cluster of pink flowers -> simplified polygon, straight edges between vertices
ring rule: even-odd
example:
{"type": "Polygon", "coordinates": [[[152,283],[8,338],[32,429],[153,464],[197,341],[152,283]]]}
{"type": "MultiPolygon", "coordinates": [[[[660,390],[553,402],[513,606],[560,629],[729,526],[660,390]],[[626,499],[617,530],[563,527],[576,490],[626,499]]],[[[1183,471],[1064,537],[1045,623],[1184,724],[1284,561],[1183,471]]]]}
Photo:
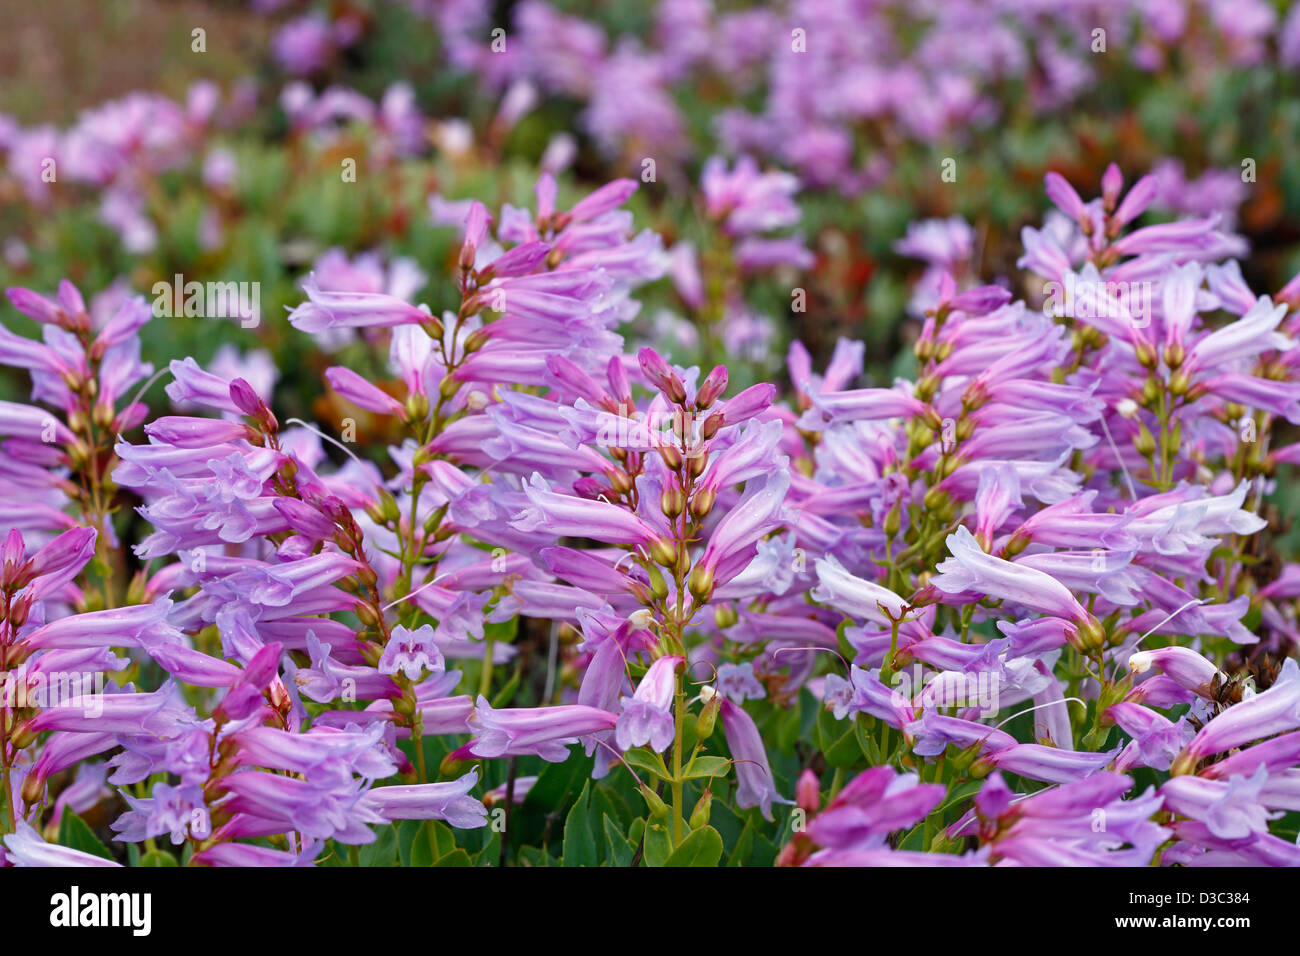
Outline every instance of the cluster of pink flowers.
{"type": "MultiPolygon", "coordinates": [[[[1155,175],[1126,186],[1113,165],[1089,202],[1056,173],[1045,184],[1059,212],[1043,229],[1026,228],[1021,269],[1041,280],[1041,302],[948,270],[961,230],[918,231],[906,242],[935,265],[913,306],[922,319],[914,378],[863,388],[863,345],[842,340],[822,373],[798,341],[788,350],[788,393],[767,382],[732,390],[726,366],[681,368],[651,347],[627,349],[619,330],[638,314],[637,288],[669,272],[687,293],[700,282],[623,208],[637,183],[618,179],[566,206],[550,173],[538,178],[533,208],[436,201],[439,217],[461,223],[455,303],[415,305],[373,263],[323,257],[287,321],[306,336],[356,334],[384,347],[398,388],[384,388],[343,364],[324,373],[338,399],[405,432],[401,445],[354,451],[344,422],[278,420],[270,368],[173,360],[166,392],[180,414],[153,414],[131,394],[153,370],[140,359],[140,333],[152,315],[143,298],[9,289],[12,307],[40,324],[39,342],[0,330],[0,362],[30,372],[33,404],[0,404],[0,510],[7,526],[0,581],[4,862],[19,865],[95,862],[92,854],[47,843],[59,814],[117,801],[116,840],[134,844],[166,836],[198,865],[304,864],[407,819],[482,828],[491,804],[521,802],[537,778],[514,769],[589,758],[597,788],[633,778],[646,806],[638,829],[647,860],[665,860],[690,840],[692,858],[717,862],[724,844],[710,820],[716,802],[763,822],[783,864],[1300,864],[1300,848],[1271,829],[1282,812],[1300,809],[1299,564],[1275,567],[1264,503],[1279,469],[1300,463],[1300,444],[1277,444],[1279,422],[1300,423],[1300,277],[1270,296],[1249,289],[1218,215],[1135,226],[1160,192],[1155,175]],[[806,712],[816,724],[815,750],[782,747],[776,728],[806,712]],[[520,653],[535,624],[550,638],[544,685],[520,653]],[[123,543],[127,501],[151,530],[123,543]],[[790,805],[808,825],[776,821],[776,805],[790,805]],[[1136,770],[1160,782],[1137,794],[1136,770]],[[129,581],[113,565],[133,551],[129,581]]],[[[744,269],[801,262],[799,243],[769,234],[795,225],[794,180],[744,162],[706,167],[702,202],[744,269]]]]}

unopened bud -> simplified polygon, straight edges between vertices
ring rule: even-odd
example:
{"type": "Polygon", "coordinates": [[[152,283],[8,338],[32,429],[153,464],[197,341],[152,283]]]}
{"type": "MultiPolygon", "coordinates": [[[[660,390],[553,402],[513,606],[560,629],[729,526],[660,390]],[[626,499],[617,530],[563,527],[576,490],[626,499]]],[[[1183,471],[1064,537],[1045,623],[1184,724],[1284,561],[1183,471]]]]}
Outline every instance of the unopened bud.
{"type": "Polygon", "coordinates": [[[660,495],[660,507],[666,517],[674,519],[681,515],[686,505],[686,499],[681,489],[675,485],[669,485],[660,495]]]}
{"type": "Polygon", "coordinates": [[[716,500],[716,492],[710,488],[701,488],[693,494],[690,504],[690,512],[695,519],[701,520],[710,513],[716,500]]]}
{"type": "Polygon", "coordinates": [[[665,819],[668,815],[668,808],[664,802],[653,789],[643,784],[639,788],[642,796],[645,800],[652,817],[656,819],[665,819]]]}
{"type": "Polygon", "coordinates": [[[649,546],[649,553],[652,559],[658,564],[667,567],[675,566],[678,559],[678,553],[676,544],[666,539],[658,538],[649,546]]]}
{"type": "Polygon", "coordinates": [[[738,615],[734,607],[728,603],[724,603],[716,606],[714,610],[714,623],[720,629],[724,630],[733,626],[738,622],[738,615]]]}
{"type": "Polygon", "coordinates": [[[728,383],[728,373],[726,367],[720,365],[714,367],[706,377],[697,390],[696,407],[702,410],[709,408],[724,392],[728,383]]]}
{"type": "Polygon", "coordinates": [[[695,729],[697,740],[706,740],[713,734],[721,705],[722,695],[714,692],[706,701],[696,721],[695,729]]]}
{"type": "Polygon", "coordinates": [[[462,760],[457,757],[458,751],[453,751],[444,758],[440,765],[440,774],[445,778],[452,778],[462,776],[470,765],[470,761],[462,760]]]}
{"type": "Polygon", "coordinates": [[[445,331],[443,324],[437,317],[430,315],[421,321],[421,327],[429,337],[437,341],[441,341],[445,331]]]}
{"type": "Polygon", "coordinates": [[[700,603],[706,602],[712,594],[714,586],[714,575],[712,570],[703,565],[698,565],[693,570],[688,581],[688,589],[694,598],[700,603]]]}
{"type": "Polygon", "coordinates": [[[796,805],[808,815],[816,813],[820,805],[820,782],[817,774],[810,769],[806,769],[800,777],[796,786],[796,805]]]}
{"type": "Polygon", "coordinates": [[[662,600],[668,596],[669,590],[664,576],[657,566],[652,565],[647,569],[652,597],[662,600]]]}
{"type": "Polygon", "coordinates": [[[660,444],[657,448],[659,455],[667,467],[672,471],[677,471],[681,466],[683,462],[683,457],[680,451],[676,446],[668,444],[660,444]]]}
{"type": "Polygon", "coordinates": [[[381,622],[381,617],[376,608],[368,602],[359,601],[354,604],[353,611],[363,625],[369,628],[377,628],[381,622]]]}
{"type": "Polygon", "coordinates": [[[423,393],[415,392],[409,395],[405,404],[407,419],[411,423],[424,421],[429,413],[429,405],[427,397],[423,393]]]}
{"type": "Polygon", "coordinates": [[[712,799],[712,790],[705,790],[696,804],[687,822],[692,830],[705,826],[709,822],[712,799]]]}
{"type": "Polygon", "coordinates": [[[1077,625],[1077,639],[1079,648],[1086,653],[1091,653],[1099,650],[1106,645],[1107,637],[1104,627],[1095,617],[1089,616],[1087,620],[1077,625]]]}
{"type": "Polygon", "coordinates": [[[1146,456],[1150,456],[1155,452],[1157,445],[1153,435],[1145,423],[1140,423],[1138,435],[1134,440],[1134,445],[1139,454],[1146,456]]]}

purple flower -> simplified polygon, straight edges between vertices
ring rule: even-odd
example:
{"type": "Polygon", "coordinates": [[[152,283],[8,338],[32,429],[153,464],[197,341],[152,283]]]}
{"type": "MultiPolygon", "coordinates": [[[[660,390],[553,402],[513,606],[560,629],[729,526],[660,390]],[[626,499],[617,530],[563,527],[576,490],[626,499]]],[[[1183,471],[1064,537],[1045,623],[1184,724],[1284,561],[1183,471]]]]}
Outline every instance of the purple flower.
{"type": "Polygon", "coordinates": [[[389,786],[370,789],[359,801],[366,814],[373,813],[389,821],[409,819],[426,820],[430,819],[443,820],[455,828],[470,829],[484,826],[487,822],[487,811],[482,802],[468,795],[478,781],[477,771],[472,771],[453,781],[425,784],[389,786]]]}
{"type": "Polygon", "coordinates": [[[752,719],[741,707],[724,697],[721,702],[721,715],[727,742],[733,758],[738,784],[736,795],[737,805],[743,808],[759,807],[766,819],[772,820],[771,807],[772,802],[790,803],[777,792],[762,740],[752,719]]]}
{"type": "Polygon", "coordinates": [[[466,750],[475,757],[494,758],[510,756],[535,755],[550,762],[561,762],[568,757],[568,747],[583,737],[614,728],[618,721],[618,715],[597,708],[583,705],[567,705],[532,708],[493,709],[485,697],[480,696],[468,723],[474,737],[466,750]]]}
{"type": "Polygon", "coordinates": [[[418,681],[425,672],[435,675],[445,672],[443,656],[434,641],[434,629],[432,625],[426,624],[412,631],[401,625],[394,627],[377,666],[381,674],[395,675],[399,670],[411,681],[418,681]]]}
{"type": "Polygon", "coordinates": [[[949,595],[975,593],[1009,601],[1042,613],[1084,623],[1091,617],[1069,590],[1046,573],[987,554],[964,526],[946,539],[952,557],[938,564],[939,574],[932,579],[932,586],[949,595]]]}
{"type": "Polygon", "coordinates": [[[646,672],[632,697],[622,697],[622,710],[617,719],[615,738],[620,749],[624,751],[648,744],[655,751],[662,752],[674,741],[673,700],[677,685],[676,671],[686,660],[679,656],[664,656],[655,661],[646,672]]]}

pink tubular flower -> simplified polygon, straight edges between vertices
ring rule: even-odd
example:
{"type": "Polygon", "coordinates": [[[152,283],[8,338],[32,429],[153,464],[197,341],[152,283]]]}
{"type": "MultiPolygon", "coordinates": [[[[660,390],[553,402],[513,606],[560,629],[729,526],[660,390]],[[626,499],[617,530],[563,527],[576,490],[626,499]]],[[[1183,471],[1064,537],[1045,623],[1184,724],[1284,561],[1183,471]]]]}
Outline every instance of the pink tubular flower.
{"type": "Polygon", "coordinates": [[[290,311],[289,320],[298,330],[306,332],[319,332],[329,329],[351,327],[391,327],[406,324],[419,324],[428,320],[430,315],[398,298],[380,293],[324,291],[320,288],[313,275],[303,284],[310,301],[290,311]]]}
{"type": "Polygon", "coordinates": [[[579,738],[614,728],[618,721],[617,714],[584,705],[566,705],[532,708],[493,709],[485,697],[480,696],[468,723],[474,738],[468,746],[468,752],[476,757],[493,758],[509,756],[536,755],[550,762],[560,762],[567,758],[569,745],[578,742],[579,738]]]}
{"type": "Polygon", "coordinates": [[[728,746],[731,751],[738,783],[736,795],[737,805],[743,808],[759,807],[766,819],[772,820],[771,807],[772,802],[790,803],[777,792],[762,740],[752,719],[741,707],[723,697],[720,711],[728,746]]]}
{"type": "Polygon", "coordinates": [[[932,579],[932,586],[947,594],[976,593],[1013,602],[1045,614],[1081,622],[1089,621],[1090,616],[1069,590],[1047,574],[988,554],[981,549],[970,531],[963,526],[946,538],[952,557],[938,564],[939,574],[932,579]]]}
{"type": "Polygon", "coordinates": [[[46,842],[28,823],[20,819],[16,823],[14,831],[4,836],[3,840],[6,850],[5,858],[9,865],[20,867],[121,867],[119,863],[90,853],[46,842]]]}
{"type": "Polygon", "coordinates": [[[478,781],[478,771],[471,771],[456,780],[436,783],[380,787],[371,789],[364,794],[359,802],[364,811],[391,821],[410,819],[424,820],[433,819],[445,821],[452,826],[463,829],[482,827],[487,824],[487,811],[482,802],[468,795],[478,781]]]}
{"type": "Polygon", "coordinates": [[[672,707],[676,685],[676,670],[685,663],[685,658],[678,656],[666,656],[655,661],[646,672],[632,697],[622,697],[622,711],[618,718],[615,737],[620,749],[627,750],[648,744],[657,752],[662,752],[672,743],[674,735],[672,707]]]}
{"type": "Polygon", "coordinates": [[[326,370],[325,377],[333,389],[343,398],[364,409],[378,413],[401,417],[405,415],[405,410],[400,402],[350,369],[336,366],[326,370]]]}
{"type": "Polygon", "coordinates": [[[1186,772],[1205,756],[1230,750],[1261,739],[1300,728],[1300,669],[1292,658],[1287,658],[1282,673],[1267,690],[1228,708],[1206,723],[1175,761],[1172,771],[1175,775],[1186,772]]]}
{"type": "Polygon", "coordinates": [[[530,481],[523,486],[530,505],[513,518],[512,525],[524,531],[543,529],[556,536],[570,535],[619,544],[638,544],[648,547],[660,539],[659,533],[643,520],[628,510],[607,502],[554,493],[540,473],[534,473],[530,481]]]}
{"type": "MultiPolygon", "coordinates": [[[[886,838],[890,832],[912,826],[925,817],[945,796],[946,788],[939,784],[921,784],[916,774],[899,774],[892,767],[882,766],[859,773],[808,825],[807,835],[822,848],[839,852],[887,849],[886,838]]],[[[817,854],[809,864],[815,865],[817,854]]]]}

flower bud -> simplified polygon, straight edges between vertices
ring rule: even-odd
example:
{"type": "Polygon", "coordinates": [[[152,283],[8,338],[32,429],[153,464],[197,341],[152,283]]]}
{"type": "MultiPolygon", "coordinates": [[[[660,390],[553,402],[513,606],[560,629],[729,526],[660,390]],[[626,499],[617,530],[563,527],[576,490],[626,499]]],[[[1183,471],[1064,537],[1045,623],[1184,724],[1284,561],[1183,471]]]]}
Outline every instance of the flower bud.
{"type": "Polygon", "coordinates": [[[420,327],[428,336],[436,341],[441,341],[445,333],[444,327],[442,323],[437,317],[430,315],[420,322],[420,327]]]}
{"type": "Polygon", "coordinates": [[[680,488],[674,485],[670,485],[661,493],[660,502],[661,509],[665,516],[671,519],[675,519],[682,514],[686,504],[685,496],[680,488]]]}
{"type": "Polygon", "coordinates": [[[696,804],[688,820],[689,826],[693,830],[703,827],[709,822],[713,791],[706,789],[696,804]]]}
{"type": "Polygon", "coordinates": [[[21,796],[25,804],[29,806],[34,806],[40,803],[45,789],[45,779],[37,774],[31,774],[25,779],[21,792],[21,796]]]}
{"type": "Polygon", "coordinates": [[[611,489],[618,495],[622,495],[633,489],[633,480],[626,472],[620,469],[616,469],[608,472],[608,477],[611,489]]]}
{"type": "Polygon", "coordinates": [[[722,412],[717,412],[705,420],[701,427],[700,432],[701,438],[706,441],[712,439],[720,429],[724,423],[725,417],[722,412]]]}
{"type": "Polygon", "coordinates": [[[712,594],[714,586],[714,572],[701,564],[693,569],[688,582],[688,589],[698,603],[705,603],[712,594]]]}
{"type": "Polygon", "coordinates": [[[1148,456],[1154,453],[1157,447],[1155,439],[1153,435],[1145,423],[1140,423],[1138,436],[1134,439],[1134,446],[1139,453],[1144,456],[1148,456]]]}
{"type": "Polygon", "coordinates": [[[661,444],[657,446],[658,452],[665,465],[672,471],[677,471],[681,466],[683,462],[683,457],[680,451],[676,446],[668,444],[661,444]]]}
{"type": "Polygon", "coordinates": [[[458,758],[457,754],[461,751],[453,751],[444,758],[440,765],[440,775],[447,779],[458,777],[463,775],[471,762],[458,758]]]}
{"type": "Polygon", "coordinates": [[[697,718],[695,728],[697,740],[706,740],[711,736],[715,729],[717,717],[721,708],[722,695],[708,688],[712,693],[706,701],[703,708],[697,718]]]}
{"type": "Polygon", "coordinates": [[[927,490],[923,498],[923,507],[928,510],[936,510],[944,504],[948,497],[946,493],[936,485],[927,490]]]}
{"type": "Polygon", "coordinates": [[[725,603],[716,606],[714,610],[714,621],[716,626],[720,629],[724,630],[735,625],[738,621],[738,615],[733,605],[725,603]]]}
{"type": "Polygon", "coordinates": [[[1100,621],[1090,615],[1088,619],[1078,625],[1077,639],[1079,648],[1086,653],[1091,653],[1101,649],[1106,644],[1107,636],[1104,628],[1100,621]]]}
{"type": "Polygon", "coordinates": [[[651,816],[656,819],[665,819],[668,815],[668,809],[665,803],[654,790],[643,784],[639,788],[642,796],[645,800],[651,816]]]}
{"type": "Polygon", "coordinates": [[[884,524],[884,533],[891,538],[897,535],[901,527],[901,497],[892,506],[887,514],[884,524]]]}
{"type": "Polygon", "coordinates": [[[697,520],[702,520],[710,513],[716,500],[716,492],[710,488],[701,488],[693,494],[690,504],[691,515],[697,520]]]}
{"type": "Polygon", "coordinates": [[[665,539],[659,538],[650,545],[649,552],[650,556],[657,564],[667,567],[675,566],[678,559],[678,553],[676,544],[665,539]]]}
{"type": "Polygon", "coordinates": [[[359,601],[354,604],[353,610],[361,623],[368,628],[376,628],[380,625],[381,618],[375,607],[368,602],[359,601]]]}
{"type": "Polygon", "coordinates": [[[665,577],[657,566],[651,565],[647,569],[652,597],[662,600],[668,596],[669,592],[665,577]]]}
{"type": "Polygon", "coordinates": [[[817,774],[809,768],[805,770],[798,780],[796,787],[796,805],[810,816],[816,813],[820,804],[820,782],[817,774]]]}
{"type": "Polygon", "coordinates": [[[425,421],[429,413],[429,405],[427,397],[423,393],[415,392],[408,395],[405,405],[407,421],[412,423],[425,421]]]}
{"type": "Polygon", "coordinates": [[[728,372],[725,366],[714,366],[697,390],[696,407],[701,410],[711,407],[726,389],[728,382],[728,372]]]}

